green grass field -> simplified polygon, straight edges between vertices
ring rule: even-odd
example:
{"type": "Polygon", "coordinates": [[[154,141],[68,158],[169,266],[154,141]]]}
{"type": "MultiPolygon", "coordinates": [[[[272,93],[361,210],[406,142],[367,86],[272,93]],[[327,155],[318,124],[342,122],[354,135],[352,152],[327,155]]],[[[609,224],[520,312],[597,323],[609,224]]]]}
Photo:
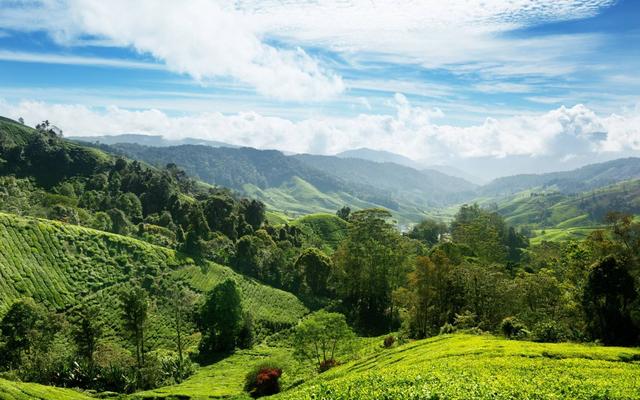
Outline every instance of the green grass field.
{"type": "Polygon", "coordinates": [[[436,337],[411,343],[371,355],[333,369],[298,387],[274,397],[280,399],[325,399],[329,400],[352,399],[366,400],[421,399],[640,399],[640,350],[636,349],[569,344],[545,344],[506,340],[490,336],[476,336],[457,334],[436,337]]]}
{"type": "Polygon", "coordinates": [[[74,390],[58,388],[31,383],[16,382],[0,379],[0,400],[31,400],[35,399],[46,400],[88,400],[94,398],[82,393],[74,390]]]}

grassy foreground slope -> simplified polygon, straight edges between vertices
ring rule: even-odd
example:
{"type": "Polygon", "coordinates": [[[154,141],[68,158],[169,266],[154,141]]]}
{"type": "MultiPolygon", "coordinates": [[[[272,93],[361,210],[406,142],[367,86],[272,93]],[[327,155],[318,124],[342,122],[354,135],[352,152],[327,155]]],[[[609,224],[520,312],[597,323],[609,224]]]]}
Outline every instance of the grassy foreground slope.
{"type": "Polygon", "coordinates": [[[14,382],[0,379],[0,400],[30,400],[34,399],[49,400],[88,400],[94,398],[71,389],[63,389],[50,386],[40,385],[36,383],[14,382]]]}
{"type": "MultiPolygon", "coordinates": [[[[20,217],[14,215],[0,213],[0,316],[17,298],[32,297],[52,310],[63,311],[69,310],[81,302],[99,302],[103,304],[117,304],[117,288],[134,278],[153,280],[149,285],[152,294],[160,295],[163,289],[154,285],[174,279],[185,281],[197,292],[204,292],[225,278],[235,278],[240,287],[244,303],[255,315],[255,321],[262,327],[275,329],[295,324],[307,311],[294,295],[263,285],[236,273],[227,267],[211,263],[199,264],[175,251],[131,238],[59,222],[20,217]]],[[[152,330],[162,346],[162,336],[172,336],[161,321],[152,330]]],[[[118,319],[104,316],[117,329],[118,319]]],[[[119,309],[115,305],[110,313],[117,313],[119,309]]]]}
{"type": "Polygon", "coordinates": [[[58,388],[32,383],[16,382],[0,379],[0,400],[30,400],[34,399],[49,400],[88,400],[94,398],[74,390],[58,388]]]}
{"type": "Polygon", "coordinates": [[[546,344],[505,340],[490,336],[476,336],[457,334],[441,336],[414,342],[337,367],[294,389],[278,395],[277,399],[330,399],[334,400],[421,399],[640,399],[640,349],[592,346],[576,344],[546,344]]]}

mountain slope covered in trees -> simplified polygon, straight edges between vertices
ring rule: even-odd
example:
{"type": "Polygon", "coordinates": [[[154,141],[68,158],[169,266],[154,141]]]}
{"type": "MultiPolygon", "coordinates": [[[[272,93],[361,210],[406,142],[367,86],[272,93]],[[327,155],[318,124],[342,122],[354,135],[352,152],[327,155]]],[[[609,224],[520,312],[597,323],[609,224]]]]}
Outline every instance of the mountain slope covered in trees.
{"type": "Polygon", "coordinates": [[[518,175],[496,179],[480,188],[480,194],[487,196],[494,196],[507,195],[534,188],[553,188],[563,193],[579,193],[610,185],[614,183],[640,177],[640,158],[631,157],[601,163],[588,165],[574,170],[541,174],[532,174],[518,175]]]}
{"type": "MultiPolygon", "coordinates": [[[[264,203],[192,179],[169,158],[153,164],[129,159],[118,148],[103,146],[88,147],[69,142],[44,123],[33,129],[6,119],[0,123],[0,247],[0,370],[4,377],[59,386],[118,392],[121,398],[133,393],[134,398],[199,398],[215,396],[261,397],[283,391],[282,398],[418,398],[432,396],[457,398],[534,397],[594,398],[603,393],[614,399],[634,398],[637,351],[568,344],[552,345],[527,342],[591,342],[633,346],[640,343],[639,286],[640,224],[629,213],[637,197],[638,181],[624,181],[583,196],[547,188],[497,203],[462,205],[448,223],[426,219],[402,233],[390,211],[366,204],[353,210],[343,207],[289,221],[273,210],[268,220],[264,203]],[[526,231],[569,219],[593,221],[606,213],[606,226],[582,240],[557,243],[528,241],[526,231]],[[527,212],[535,207],[552,212],[538,217],[527,212]]],[[[235,169],[254,180],[238,187],[274,196],[272,184],[290,188],[291,197],[281,190],[280,200],[334,206],[331,196],[317,188],[323,183],[345,184],[343,195],[357,199],[348,181],[411,201],[404,185],[447,185],[440,175],[422,178],[419,171],[380,164],[345,159],[334,167],[324,158],[309,160],[239,148],[213,170],[235,169]],[[290,173],[302,170],[306,179],[290,173]],[[406,175],[407,182],[393,182],[406,175]]],[[[0,381],[0,390],[42,390],[41,399],[73,392],[0,381]]],[[[206,146],[179,146],[186,161],[191,151],[199,162],[211,161],[206,146]]]]}
{"type": "Polygon", "coordinates": [[[183,146],[167,148],[152,148],[128,144],[117,144],[115,148],[127,155],[155,165],[162,165],[173,162],[191,174],[206,182],[235,189],[246,195],[257,197],[276,210],[291,212],[295,215],[312,212],[329,212],[346,204],[355,208],[382,207],[392,210],[397,218],[405,222],[417,221],[436,207],[469,198],[474,188],[471,184],[459,178],[450,177],[435,171],[420,171],[390,163],[381,164],[359,159],[302,155],[286,156],[279,152],[270,150],[215,148],[203,146],[183,146]]]}
{"type": "MultiPolygon", "coordinates": [[[[162,318],[163,307],[168,300],[165,296],[172,285],[185,284],[200,295],[228,277],[238,281],[245,305],[254,311],[254,321],[266,329],[290,327],[307,311],[306,307],[292,294],[263,285],[242,276],[227,267],[204,261],[198,262],[173,250],[147,243],[136,239],[54,221],[20,217],[0,213],[0,314],[5,313],[9,305],[21,298],[30,297],[52,310],[67,312],[83,304],[117,302],[118,291],[132,280],[139,280],[155,297],[159,307],[157,322],[152,328],[159,347],[173,346],[168,322],[162,318]]],[[[114,333],[120,331],[117,314],[108,314],[101,316],[110,323],[114,333]]]]}

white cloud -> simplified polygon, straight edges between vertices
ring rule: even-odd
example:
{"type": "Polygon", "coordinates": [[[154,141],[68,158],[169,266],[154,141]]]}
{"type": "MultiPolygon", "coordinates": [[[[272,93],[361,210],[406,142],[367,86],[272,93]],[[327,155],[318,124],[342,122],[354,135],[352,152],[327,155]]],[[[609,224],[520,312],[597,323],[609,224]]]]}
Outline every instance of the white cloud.
{"type": "Polygon", "coordinates": [[[50,64],[81,65],[85,65],[134,69],[147,69],[151,70],[166,69],[163,65],[152,63],[143,62],[120,59],[96,57],[88,57],[69,55],[64,55],[40,53],[16,52],[14,51],[0,50],[0,60],[7,61],[32,62],[50,64]]]}
{"type": "Polygon", "coordinates": [[[558,108],[545,113],[508,117],[497,119],[488,118],[484,123],[466,127],[438,124],[433,120],[443,116],[440,110],[412,106],[403,95],[397,94],[389,104],[395,110],[388,114],[362,114],[349,118],[312,118],[296,121],[249,112],[226,115],[216,112],[209,112],[186,116],[170,116],[158,110],[133,111],[115,107],[93,109],[80,105],[65,105],[26,101],[15,104],[0,101],[0,114],[16,118],[22,116],[30,125],[46,118],[65,130],[66,134],[88,136],[136,132],[162,135],[173,138],[196,137],[261,148],[275,148],[288,151],[329,154],[360,147],[389,150],[419,160],[428,159],[434,162],[459,158],[490,157],[503,157],[515,155],[554,156],[559,160],[570,155],[640,150],[640,106],[621,114],[599,115],[583,105],[558,108]]]}
{"type": "Polygon", "coordinates": [[[526,93],[531,92],[534,90],[531,85],[515,83],[499,82],[493,83],[483,83],[474,85],[473,88],[474,90],[485,93],[526,93]]]}
{"type": "Polygon", "coordinates": [[[493,78],[532,75],[562,75],[577,71],[576,59],[588,54],[602,43],[602,35],[558,35],[541,38],[505,38],[502,33],[537,23],[568,20],[588,17],[613,4],[616,0],[449,0],[380,0],[187,0],[183,1],[163,0],[47,0],[18,3],[0,0],[3,12],[0,18],[0,27],[12,30],[45,30],[60,43],[72,46],[86,44],[130,47],[163,61],[169,69],[205,81],[210,78],[229,77],[255,88],[261,94],[281,99],[314,100],[328,99],[344,90],[346,85],[336,73],[326,69],[320,60],[309,55],[303,48],[315,47],[340,53],[354,71],[362,67],[361,62],[382,61],[394,64],[421,65],[427,67],[445,67],[462,74],[470,72],[493,78]]]}
{"type": "Polygon", "coordinates": [[[91,40],[99,39],[106,40],[103,44],[133,48],[143,54],[149,54],[165,63],[168,69],[190,75],[200,81],[222,76],[231,78],[253,87],[261,94],[275,98],[299,100],[321,100],[329,98],[343,91],[344,85],[340,77],[322,67],[301,48],[281,49],[267,44],[256,30],[251,20],[224,6],[225,2],[201,0],[191,0],[186,2],[170,1],[141,0],[133,2],[124,0],[76,0],[58,1],[52,0],[30,7],[7,10],[7,14],[16,18],[12,21],[9,17],[0,20],[0,25],[14,29],[46,29],[60,44],[75,45],[82,44],[83,38],[89,35],[91,40]],[[18,21],[25,23],[22,27],[18,21]]]}

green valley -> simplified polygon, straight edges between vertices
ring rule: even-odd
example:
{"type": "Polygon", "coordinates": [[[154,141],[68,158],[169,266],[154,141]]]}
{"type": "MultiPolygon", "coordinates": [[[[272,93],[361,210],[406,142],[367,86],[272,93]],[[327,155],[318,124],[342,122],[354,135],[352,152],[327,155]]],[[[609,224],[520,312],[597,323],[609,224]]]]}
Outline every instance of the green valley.
{"type": "Polygon", "coordinates": [[[535,185],[513,193],[496,194],[442,174],[373,161],[305,155],[285,156],[280,152],[192,145],[156,147],[84,145],[64,139],[44,122],[34,129],[4,118],[0,127],[0,399],[169,399],[246,398],[323,399],[521,398],[636,399],[640,336],[638,267],[640,179],[626,179],[635,173],[633,160],[588,169],[594,174],[586,190],[571,191],[575,184],[537,178],[535,185]]]}

